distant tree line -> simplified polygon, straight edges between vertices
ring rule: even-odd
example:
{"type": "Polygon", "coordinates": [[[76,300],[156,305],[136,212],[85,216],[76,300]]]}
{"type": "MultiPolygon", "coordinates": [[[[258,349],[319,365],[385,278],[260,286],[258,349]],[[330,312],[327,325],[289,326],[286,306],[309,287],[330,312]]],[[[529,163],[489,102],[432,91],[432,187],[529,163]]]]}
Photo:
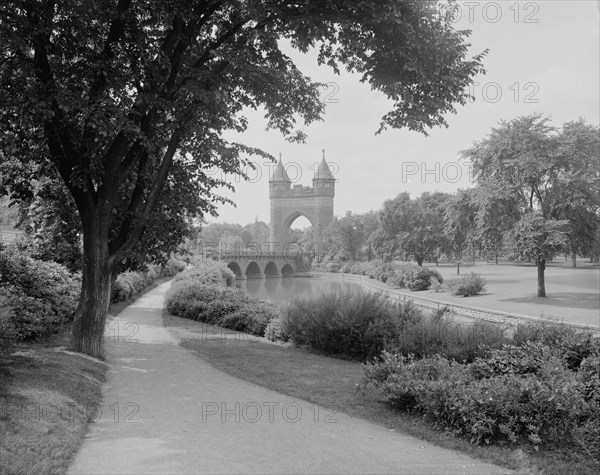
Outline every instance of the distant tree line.
{"type": "Polygon", "coordinates": [[[501,256],[519,262],[534,262],[538,272],[538,296],[545,296],[544,273],[546,263],[560,255],[569,254],[574,267],[578,256],[586,257],[597,263],[600,257],[600,129],[582,119],[566,123],[559,129],[549,126],[549,118],[535,114],[501,122],[488,136],[461,153],[462,158],[471,161],[474,170],[475,186],[454,193],[426,192],[415,198],[404,192],[385,202],[379,211],[360,214],[349,213],[333,222],[326,230],[324,246],[329,258],[344,260],[370,259],[373,255],[386,261],[414,259],[420,267],[424,261],[437,262],[442,259],[458,262],[484,256],[496,260],[501,256]]]}

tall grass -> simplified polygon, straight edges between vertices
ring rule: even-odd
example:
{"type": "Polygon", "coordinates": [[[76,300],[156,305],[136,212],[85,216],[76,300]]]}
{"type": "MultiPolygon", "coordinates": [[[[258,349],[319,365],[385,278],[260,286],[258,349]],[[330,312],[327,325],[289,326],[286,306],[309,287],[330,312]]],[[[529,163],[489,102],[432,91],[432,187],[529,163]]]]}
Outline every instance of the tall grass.
{"type": "Polygon", "coordinates": [[[490,348],[498,348],[511,341],[510,335],[511,331],[508,327],[486,321],[460,322],[453,319],[449,312],[447,307],[442,307],[428,314],[424,314],[414,325],[407,328],[396,346],[391,349],[394,353],[423,357],[437,355],[441,355],[460,362],[470,362],[490,348]]]}
{"type": "Polygon", "coordinates": [[[384,297],[360,291],[348,291],[341,293],[325,293],[317,297],[303,297],[295,299],[282,311],[281,332],[284,338],[299,346],[307,346],[325,354],[364,361],[377,357],[384,350],[397,354],[411,355],[417,358],[438,355],[463,363],[469,363],[493,350],[508,344],[520,344],[526,341],[539,341],[549,345],[560,345],[574,366],[589,355],[590,335],[582,335],[562,324],[534,323],[522,323],[515,326],[478,320],[463,322],[456,321],[445,306],[431,312],[421,311],[410,303],[394,303],[384,297]]]}
{"type": "Polygon", "coordinates": [[[310,347],[327,354],[349,358],[363,360],[379,356],[382,350],[395,346],[407,327],[413,325],[421,319],[421,312],[412,305],[395,303],[377,295],[360,292],[347,291],[342,293],[325,293],[317,297],[296,298],[284,311],[282,318],[283,333],[296,345],[310,347]]]}

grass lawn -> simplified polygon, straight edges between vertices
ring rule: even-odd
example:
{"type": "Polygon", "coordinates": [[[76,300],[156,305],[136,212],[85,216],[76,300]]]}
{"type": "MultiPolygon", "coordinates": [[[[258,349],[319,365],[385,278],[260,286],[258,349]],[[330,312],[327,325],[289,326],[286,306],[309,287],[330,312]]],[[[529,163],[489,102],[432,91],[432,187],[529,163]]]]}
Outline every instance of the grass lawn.
{"type": "Polygon", "coordinates": [[[61,347],[68,343],[68,332],[54,337],[50,341],[40,344],[21,345],[18,351],[8,356],[0,357],[0,377],[2,381],[0,392],[0,473],[18,474],[23,473],[65,473],[87,430],[88,420],[93,418],[95,409],[99,406],[101,395],[101,384],[105,380],[106,366],[103,362],[64,351],[61,347]]]}
{"type": "Polygon", "coordinates": [[[247,336],[236,335],[229,330],[212,328],[204,324],[165,314],[165,326],[182,340],[182,346],[193,351],[201,358],[222,371],[255,384],[341,412],[429,441],[439,446],[465,452],[477,458],[509,468],[522,470],[526,473],[565,474],[599,473],[600,466],[587,459],[582,459],[575,454],[556,452],[536,453],[532,448],[512,446],[477,446],[445,432],[421,416],[397,412],[383,403],[380,394],[373,390],[362,392],[355,389],[356,384],[362,379],[362,369],[359,363],[323,356],[301,349],[277,345],[247,336]],[[222,334],[229,334],[223,339],[222,334]]]}
{"type": "MultiPolygon", "coordinates": [[[[101,402],[101,387],[106,378],[107,366],[104,362],[75,353],[68,352],[70,328],[41,342],[19,344],[11,354],[0,354],[0,474],[30,474],[65,473],[72,459],[81,445],[89,424],[101,402]]],[[[109,309],[109,315],[115,315],[138,298],[134,297],[128,301],[112,304],[109,309]]],[[[164,278],[156,281],[152,287],[170,279],[164,278]]]]}

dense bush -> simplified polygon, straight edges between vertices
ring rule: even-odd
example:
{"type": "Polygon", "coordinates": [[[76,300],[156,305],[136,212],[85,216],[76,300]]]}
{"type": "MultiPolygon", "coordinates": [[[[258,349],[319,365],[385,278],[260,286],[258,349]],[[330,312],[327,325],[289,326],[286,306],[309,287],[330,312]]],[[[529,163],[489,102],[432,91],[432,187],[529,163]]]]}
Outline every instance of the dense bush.
{"type": "Polygon", "coordinates": [[[48,335],[60,329],[61,325],[72,319],[77,306],[81,283],[79,276],[73,275],[64,267],[56,263],[39,261],[32,258],[15,248],[11,248],[0,251],[0,288],[3,294],[2,303],[5,309],[2,326],[11,331],[15,338],[20,340],[48,335]]]}
{"type": "Polygon", "coordinates": [[[327,293],[315,298],[297,298],[284,310],[282,318],[282,330],[294,344],[310,347],[327,354],[363,360],[377,356],[385,349],[397,345],[409,326],[413,325],[421,316],[420,312],[411,305],[394,303],[380,296],[361,292],[348,292],[344,293],[327,293]]]}
{"type": "Polygon", "coordinates": [[[505,345],[476,358],[472,363],[462,364],[439,355],[418,359],[413,355],[404,355],[384,352],[379,361],[366,364],[361,388],[373,385],[381,390],[389,403],[401,409],[422,412],[442,422],[448,429],[477,443],[490,443],[500,441],[549,447],[579,447],[592,456],[600,455],[600,368],[600,352],[596,350],[584,359],[576,370],[569,367],[569,359],[563,350],[565,346],[548,346],[540,340],[517,344],[505,345]]]}
{"type": "Polygon", "coordinates": [[[463,276],[458,279],[449,280],[446,284],[453,295],[460,295],[465,297],[477,295],[485,291],[486,285],[486,279],[480,274],[471,272],[470,274],[463,276]]]}
{"type": "Polygon", "coordinates": [[[111,291],[111,302],[125,301],[136,295],[141,293],[156,280],[165,277],[170,277],[182,271],[186,268],[186,264],[182,261],[175,258],[170,258],[164,266],[149,265],[146,271],[127,271],[119,274],[112,284],[111,291]]]}
{"type": "Polygon", "coordinates": [[[442,277],[436,270],[425,267],[420,267],[411,263],[393,264],[376,259],[370,261],[344,262],[330,261],[325,259],[320,262],[313,263],[313,270],[323,272],[338,272],[364,275],[372,279],[380,281],[393,288],[402,288],[407,287],[413,290],[428,290],[435,282],[437,291],[441,290],[441,284],[445,281],[442,277]]]}
{"type": "Polygon", "coordinates": [[[12,348],[16,339],[18,332],[14,320],[14,314],[10,306],[8,295],[8,293],[5,288],[0,288],[0,354],[3,352],[12,348]]]}
{"type": "Polygon", "coordinates": [[[432,356],[438,354],[462,362],[472,362],[475,358],[484,354],[490,349],[499,348],[504,344],[510,343],[507,333],[507,328],[495,323],[482,321],[460,322],[453,320],[446,307],[442,307],[430,314],[426,314],[413,325],[406,330],[404,337],[394,351],[404,354],[412,354],[418,357],[432,356]]]}
{"type": "Polygon", "coordinates": [[[193,262],[193,265],[189,267],[175,276],[173,283],[183,280],[192,280],[197,283],[205,285],[221,285],[225,283],[228,285],[232,285],[235,278],[235,275],[224,263],[216,261],[203,259],[198,259],[193,262]]]}
{"type": "Polygon", "coordinates": [[[319,260],[312,260],[311,265],[311,270],[317,272],[329,272],[333,273],[342,272],[342,266],[346,264],[342,263],[337,256],[325,255],[319,260]]]}
{"type": "Polygon", "coordinates": [[[276,317],[271,320],[267,325],[264,333],[264,337],[271,341],[275,342],[280,341],[285,342],[289,341],[289,335],[284,331],[281,319],[280,317],[276,317]]]}
{"type": "MultiPolygon", "coordinates": [[[[28,255],[27,249],[14,246],[1,248],[0,257],[0,334],[4,343],[11,339],[21,340],[42,337],[60,330],[63,324],[72,320],[78,303],[81,286],[80,274],[69,272],[64,266],[51,262],[37,260],[28,255]]],[[[126,272],[119,275],[113,284],[111,296],[112,301],[127,299],[136,293],[140,293],[156,278],[172,275],[185,267],[184,262],[171,258],[164,267],[152,266],[145,272],[126,272]]]]}
{"type": "Polygon", "coordinates": [[[443,283],[443,277],[436,271],[426,267],[416,267],[407,271],[404,276],[404,282],[407,288],[414,291],[427,290],[432,286],[432,279],[434,279],[439,283],[443,283]]]}
{"type": "Polygon", "coordinates": [[[197,263],[193,268],[187,269],[175,278],[165,297],[166,307],[169,312],[180,317],[222,326],[233,330],[245,332],[259,336],[263,336],[269,322],[277,317],[278,309],[273,304],[256,300],[236,288],[224,288],[227,277],[232,277],[233,273],[222,264],[210,261],[197,263]]]}

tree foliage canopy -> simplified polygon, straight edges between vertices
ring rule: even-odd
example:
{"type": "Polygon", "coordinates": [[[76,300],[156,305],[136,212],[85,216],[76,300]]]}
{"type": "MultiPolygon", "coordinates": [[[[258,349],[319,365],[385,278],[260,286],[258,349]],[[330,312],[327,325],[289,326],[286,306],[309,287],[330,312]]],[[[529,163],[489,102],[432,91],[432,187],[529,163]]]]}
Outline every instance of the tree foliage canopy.
{"type": "Polygon", "coordinates": [[[428,127],[446,125],[444,115],[468,100],[468,87],[481,68],[482,54],[467,58],[466,31],[455,31],[451,19],[452,11],[433,9],[435,2],[416,0],[297,0],[94,0],[4,0],[0,5],[0,116],[2,160],[10,163],[4,174],[10,192],[25,180],[58,174],[71,194],[81,220],[84,250],[82,295],[73,330],[75,349],[99,355],[111,276],[131,258],[143,234],[154,234],[153,244],[164,249],[165,240],[181,239],[182,223],[192,215],[212,213],[225,199],[214,194],[218,186],[230,186],[217,176],[240,173],[249,163],[248,155],[270,156],[258,149],[223,139],[225,130],[245,131],[247,123],[243,110],[263,108],[269,127],[280,131],[290,140],[304,139],[296,125],[321,119],[324,106],[319,97],[319,85],[300,71],[281,47],[283,39],[302,52],[316,47],[320,63],[354,72],[391,100],[392,110],[382,118],[379,131],[389,127],[406,127],[424,133],[428,127]],[[225,174],[208,173],[216,167],[225,174]]]}
{"type": "Polygon", "coordinates": [[[444,210],[447,203],[450,198],[450,194],[439,192],[425,192],[415,199],[411,199],[409,193],[403,192],[393,199],[385,201],[380,214],[380,229],[375,237],[376,246],[382,255],[386,255],[388,259],[393,258],[396,253],[400,251],[414,255],[415,259],[420,266],[426,256],[435,254],[438,250],[446,246],[446,235],[444,231],[444,210]]]}
{"type": "Polygon", "coordinates": [[[48,174],[52,163],[71,192],[83,221],[97,219],[98,212],[111,221],[110,242],[111,256],[131,250],[144,231],[167,223],[151,223],[154,209],[163,207],[209,213],[223,200],[210,192],[216,187],[228,185],[205,171],[215,166],[229,173],[239,173],[244,165],[239,158],[241,152],[262,153],[257,150],[223,140],[221,132],[226,129],[245,130],[244,108],[264,107],[269,125],[295,140],[303,137],[294,130],[298,119],[309,122],[319,119],[324,108],[319,99],[319,85],[303,74],[279,47],[283,38],[302,51],[317,47],[321,63],[355,72],[393,101],[393,110],[382,118],[381,127],[406,127],[424,132],[430,126],[445,125],[444,114],[466,100],[466,86],[481,67],[480,56],[468,60],[465,33],[454,31],[447,16],[436,14],[421,1],[311,1],[289,2],[257,0],[232,1],[188,0],[151,1],[99,0],[91,3],[79,0],[55,1],[9,0],[1,5],[0,42],[0,86],[3,92],[1,148],[5,157],[19,157],[20,176],[48,174]]]}

